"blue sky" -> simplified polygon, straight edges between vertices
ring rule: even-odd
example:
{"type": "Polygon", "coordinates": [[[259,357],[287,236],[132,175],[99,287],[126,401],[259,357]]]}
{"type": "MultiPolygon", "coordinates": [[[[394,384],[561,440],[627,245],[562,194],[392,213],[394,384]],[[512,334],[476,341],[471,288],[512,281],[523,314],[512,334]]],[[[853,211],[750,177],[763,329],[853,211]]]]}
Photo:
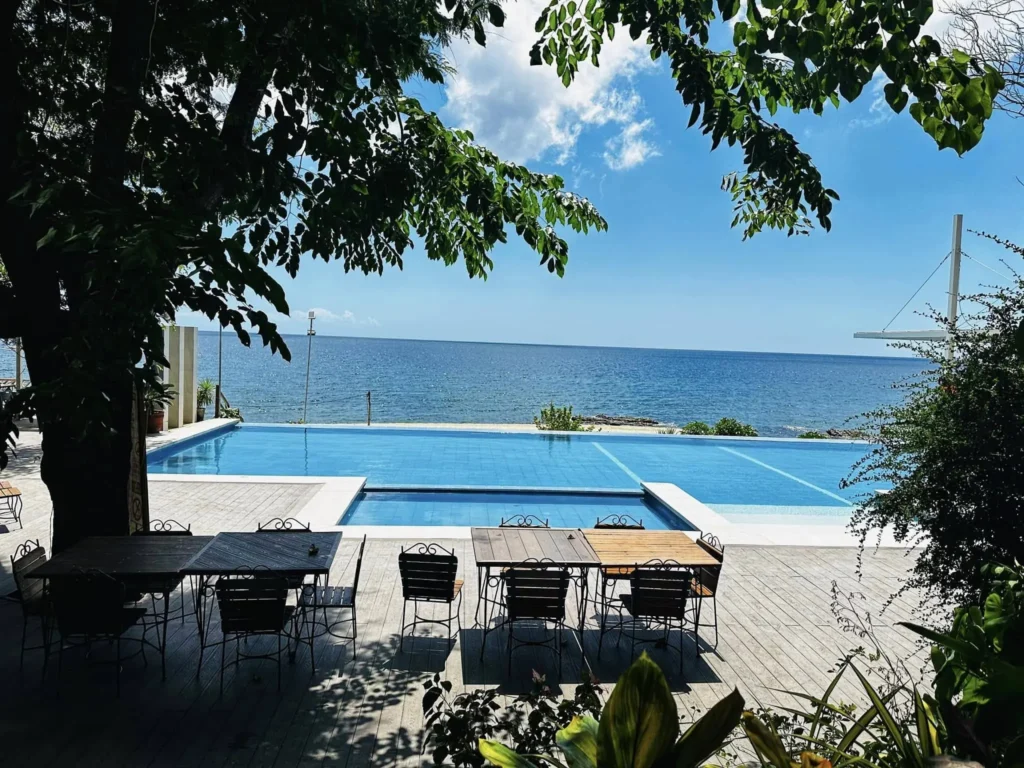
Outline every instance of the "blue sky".
{"type": "MultiPolygon", "coordinates": [[[[888,354],[884,343],[852,339],[853,331],[883,327],[949,250],[952,214],[964,213],[965,225],[1024,243],[1024,188],[1015,177],[1024,175],[1024,122],[996,114],[980,145],[962,158],[938,148],[906,112],[893,116],[870,85],[858,102],[824,114],[781,117],[819,166],[826,184],[839,192],[831,232],[791,238],[769,231],[743,243],[740,230],[731,229],[731,199],[718,188],[723,174],[741,167],[739,151],[723,147],[711,154],[709,139],[685,126],[688,119],[664,64],[651,64],[643,47],[620,34],[597,70],[588,72],[565,90],[551,67],[527,67],[536,1],[509,4],[509,22],[484,50],[461,43],[448,53],[460,72],[446,87],[414,87],[412,92],[450,124],[473,129],[478,140],[506,158],[563,176],[571,189],[590,198],[610,223],[606,233],[570,237],[570,260],[565,278],[557,279],[538,266],[532,251],[512,238],[494,253],[495,268],[488,281],[468,280],[464,269],[428,262],[420,249],[409,254],[404,271],[390,270],[381,275],[344,274],[339,264],[306,261],[295,280],[281,275],[293,313],[280,324],[286,332],[302,331],[308,308],[319,310],[318,331],[323,334],[487,341],[851,354],[888,354]]],[[[941,269],[892,327],[923,327],[912,311],[946,303],[946,268],[941,269]]],[[[998,261],[1011,254],[966,232],[963,250],[1002,273],[1009,270],[998,261]]],[[[961,276],[964,293],[1002,279],[967,259],[961,276]]],[[[185,313],[178,322],[211,325],[185,313]]]]}

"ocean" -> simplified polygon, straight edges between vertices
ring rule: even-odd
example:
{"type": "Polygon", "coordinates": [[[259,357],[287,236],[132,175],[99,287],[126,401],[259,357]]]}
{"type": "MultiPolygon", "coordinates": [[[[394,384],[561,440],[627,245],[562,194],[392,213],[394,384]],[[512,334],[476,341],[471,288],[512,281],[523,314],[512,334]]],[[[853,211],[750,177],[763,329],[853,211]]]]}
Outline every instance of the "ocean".
{"type": "MultiPolygon", "coordinates": [[[[726,415],[754,425],[763,436],[792,436],[803,430],[842,427],[847,419],[897,399],[892,384],[925,368],[922,360],[905,358],[585,347],[354,338],[319,335],[313,338],[307,422],[314,423],[366,422],[366,391],[371,392],[373,422],[444,422],[527,423],[548,403],[571,404],[577,413],[642,416],[677,425],[693,420],[712,422],[726,415]]],[[[288,364],[255,342],[252,348],[244,348],[230,331],[223,334],[223,385],[226,396],[248,422],[287,422],[302,419],[308,338],[301,335],[285,336],[293,358],[288,364]]],[[[217,379],[218,333],[201,332],[199,347],[199,376],[217,379]]],[[[13,375],[12,356],[0,347],[0,377],[13,375]]]]}

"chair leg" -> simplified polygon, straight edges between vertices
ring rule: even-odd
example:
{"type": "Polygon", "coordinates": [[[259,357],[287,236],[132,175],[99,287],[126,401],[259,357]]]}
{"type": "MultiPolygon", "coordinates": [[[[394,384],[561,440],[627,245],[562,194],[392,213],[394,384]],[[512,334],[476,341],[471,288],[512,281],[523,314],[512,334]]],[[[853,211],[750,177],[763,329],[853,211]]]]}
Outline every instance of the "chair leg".
{"type": "MultiPolygon", "coordinates": [[[[227,636],[225,635],[222,640],[221,647],[221,656],[220,679],[220,696],[223,695],[224,671],[225,663],[225,651],[227,640],[227,636]]],[[[236,640],[236,652],[237,650],[237,638],[236,640]]]]}
{"type": "Polygon", "coordinates": [[[27,632],[28,620],[27,616],[23,616],[23,626],[19,664],[19,673],[23,672],[23,667],[26,643],[27,639],[27,632]]]}
{"type": "Polygon", "coordinates": [[[680,635],[679,647],[680,665],[680,674],[682,677],[684,670],[683,647],[685,628],[685,612],[684,614],[684,618],[680,619],[680,625],[679,629],[680,635]]]}
{"type": "MultiPolygon", "coordinates": [[[[121,637],[119,634],[116,641],[116,657],[115,664],[116,686],[116,695],[119,699],[120,693],[120,684],[121,662],[121,637]]],[[[143,637],[145,637],[145,633],[143,633],[143,637]]]]}
{"type": "Polygon", "coordinates": [[[507,655],[507,674],[511,675],[512,658],[514,638],[513,631],[513,626],[511,622],[509,622],[509,633],[507,647],[508,648],[507,655]]]}
{"type": "Polygon", "coordinates": [[[404,630],[406,625],[405,621],[406,613],[407,602],[403,600],[403,604],[401,624],[400,631],[400,652],[404,652],[404,637],[405,639],[404,630]]]}
{"type": "Polygon", "coordinates": [[[712,596],[711,600],[713,609],[713,613],[714,643],[714,649],[717,650],[718,640],[718,632],[717,609],[717,601],[715,596],[712,596]]]}
{"type": "MultiPolygon", "coordinates": [[[[281,646],[281,634],[277,633],[277,639],[278,649],[276,658],[277,670],[277,691],[280,692],[281,688],[281,655],[282,651],[281,646]]],[[[312,645],[311,647],[311,656],[312,654],[312,645]]],[[[314,670],[315,672],[315,665],[314,670]]]]}

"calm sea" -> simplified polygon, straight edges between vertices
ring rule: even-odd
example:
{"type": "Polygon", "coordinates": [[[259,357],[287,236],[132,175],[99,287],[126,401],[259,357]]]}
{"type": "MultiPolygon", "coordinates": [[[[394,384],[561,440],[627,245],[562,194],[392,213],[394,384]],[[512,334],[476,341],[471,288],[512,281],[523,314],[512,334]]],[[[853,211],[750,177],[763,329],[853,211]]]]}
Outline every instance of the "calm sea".
{"type": "MultiPolygon", "coordinates": [[[[320,336],[313,337],[307,422],[366,422],[366,391],[372,392],[373,422],[460,422],[527,423],[546,403],[571,404],[578,413],[644,416],[679,424],[693,420],[714,421],[726,415],[753,424],[764,435],[785,436],[806,428],[841,427],[846,419],[894,400],[893,383],[924,368],[920,359],[554,346],[372,339],[320,336]]],[[[288,422],[302,418],[307,351],[306,336],[286,336],[293,357],[290,364],[261,347],[246,348],[225,331],[223,349],[223,383],[225,394],[249,422],[288,422]]],[[[217,378],[218,334],[200,333],[199,377],[217,378]]],[[[13,368],[10,356],[0,349],[0,376],[10,376],[13,368]]]]}

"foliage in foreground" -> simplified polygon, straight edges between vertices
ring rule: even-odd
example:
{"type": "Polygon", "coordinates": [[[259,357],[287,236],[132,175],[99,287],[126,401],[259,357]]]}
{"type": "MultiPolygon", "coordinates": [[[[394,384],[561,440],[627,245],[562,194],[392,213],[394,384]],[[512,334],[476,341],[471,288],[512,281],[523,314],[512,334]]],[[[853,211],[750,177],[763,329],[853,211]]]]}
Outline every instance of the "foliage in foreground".
{"type": "Polygon", "coordinates": [[[715,433],[712,427],[704,422],[700,421],[692,421],[683,425],[680,429],[680,434],[693,435],[710,435],[715,433]]]}
{"type": "Polygon", "coordinates": [[[536,768],[541,762],[580,768],[648,768],[655,765],[670,765],[676,768],[694,768],[701,765],[720,748],[738,723],[744,707],[743,697],[735,690],[709,709],[707,713],[680,735],[677,707],[660,668],[644,653],[619,679],[599,720],[588,714],[579,715],[555,734],[555,744],[562,754],[564,763],[540,751],[522,753],[494,740],[479,739],[479,752],[491,763],[501,768],[536,768]]]}
{"type": "Polygon", "coordinates": [[[586,675],[570,700],[552,694],[543,677],[534,672],[532,691],[515,698],[504,710],[498,701],[505,697],[496,689],[482,689],[451,697],[452,683],[435,675],[426,685],[422,703],[427,732],[424,748],[429,749],[435,765],[450,764],[458,767],[480,768],[486,761],[477,748],[480,739],[500,738],[510,744],[517,752],[532,753],[551,749],[558,731],[568,726],[577,716],[586,715],[600,718],[602,707],[598,683],[586,675]]]}
{"type": "Polygon", "coordinates": [[[743,423],[735,419],[726,417],[721,419],[714,425],[713,430],[714,434],[720,436],[732,436],[757,437],[758,433],[754,427],[748,424],[743,423]]]}
{"type": "Polygon", "coordinates": [[[557,406],[552,402],[546,407],[542,407],[540,416],[534,416],[534,423],[537,429],[553,431],[584,431],[589,432],[594,430],[594,426],[585,426],[582,417],[573,413],[573,406],[557,406]]]}
{"type": "MultiPolygon", "coordinates": [[[[986,583],[978,565],[988,562],[1009,563],[1024,562],[1024,361],[1019,342],[1024,313],[1024,281],[1016,274],[1011,286],[986,294],[961,298],[961,307],[978,307],[952,326],[940,312],[930,313],[934,322],[948,333],[949,341],[896,343],[926,359],[928,366],[922,373],[896,386],[904,392],[902,402],[866,415],[866,427],[876,445],[843,484],[845,488],[865,481],[892,488],[887,494],[870,496],[853,513],[851,527],[863,541],[889,527],[899,542],[923,548],[903,589],[924,588],[942,603],[978,604],[986,583]]],[[[1024,248],[1001,243],[1019,256],[1024,256],[1024,248]]]]}

